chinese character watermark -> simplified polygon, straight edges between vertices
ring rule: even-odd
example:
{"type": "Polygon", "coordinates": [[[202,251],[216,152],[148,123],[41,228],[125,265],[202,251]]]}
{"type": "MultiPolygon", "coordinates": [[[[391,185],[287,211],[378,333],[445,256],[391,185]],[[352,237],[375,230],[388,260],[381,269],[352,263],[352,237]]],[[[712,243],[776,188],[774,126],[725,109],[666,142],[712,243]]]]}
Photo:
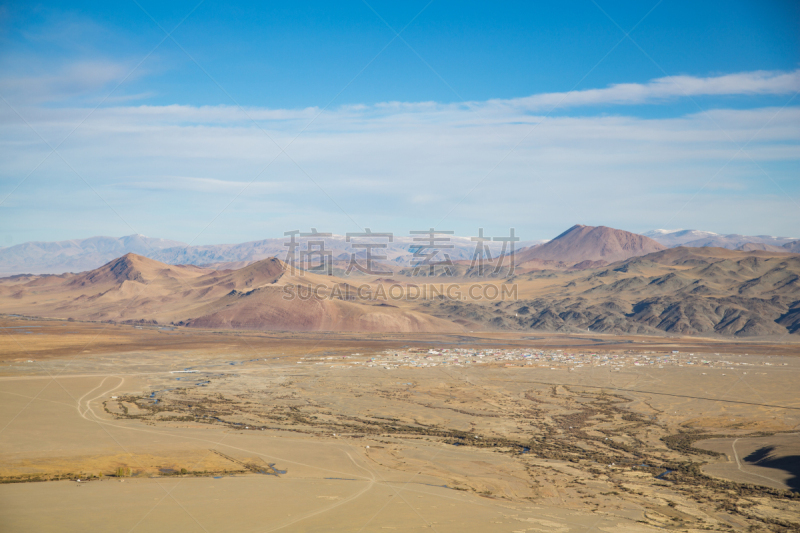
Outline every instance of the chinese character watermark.
{"type": "Polygon", "coordinates": [[[373,248],[383,249],[387,248],[387,242],[379,243],[371,242],[372,239],[387,239],[388,242],[393,242],[393,233],[373,233],[369,228],[365,228],[365,232],[361,233],[346,233],[346,242],[351,243],[351,247],[355,249],[365,249],[364,257],[366,261],[366,265],[361,265],[358,261],[359,254],[355,251],[351,252],[350,260],[345,273],[348,275],[354,270],[370,275],[391,275],[394,273],[390,270],[379,270],[374,261],[387,261],[387,256],[383,255],[374,255],[373,248]],[[367,242],[352,242],[353,238],[358,239],[371,239],[367,242]]]}
{"type": "Polygon", "coordinates": [[[411,262],[414,267],[413,276],[419,276],[422,269],[427,267],[427,276],[435,276],[435,271],[437,266],[443,267],[445,274],[449,276],[454,276],[453,263],[448,253],[442,251],[441,259],[435,260],[441,250],[453,249],[454,245],[445,243],[450,241],[450,237],[437,237],[437,235],[452,235],[455,231],[438,231],[431,227],[429,230],[421,231],[411,231],[411,235],[426,235],[426,237],[414,237],[414,242],[427,242],[427,244],[416,244],[412,247],[413,251],[413,255],[411,262]]]}

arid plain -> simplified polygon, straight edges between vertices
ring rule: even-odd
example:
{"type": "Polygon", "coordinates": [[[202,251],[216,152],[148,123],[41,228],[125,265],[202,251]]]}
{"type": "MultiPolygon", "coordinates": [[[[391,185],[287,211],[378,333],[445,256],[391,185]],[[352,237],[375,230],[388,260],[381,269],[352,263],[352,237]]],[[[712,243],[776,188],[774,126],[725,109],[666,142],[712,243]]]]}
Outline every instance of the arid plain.
{"type": "Polygon", "coordinates": [[[609,531],[791,531],[800,527],[798,458],[800,346],[785,339],[759,340],[525,332],[467,333],[273,333],[33,319],[7,315],[0,319],[4,340],[0,347],[0,459],[0,524],[8,531],[86,530],[123,531],[609,531]]]}

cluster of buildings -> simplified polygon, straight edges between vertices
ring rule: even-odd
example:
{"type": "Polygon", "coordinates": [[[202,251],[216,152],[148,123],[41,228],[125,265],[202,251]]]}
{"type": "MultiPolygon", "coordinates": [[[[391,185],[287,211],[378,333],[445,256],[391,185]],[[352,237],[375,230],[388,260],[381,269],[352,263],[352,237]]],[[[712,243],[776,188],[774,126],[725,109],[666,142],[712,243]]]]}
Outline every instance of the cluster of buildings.
{"type": "Polygon", "coordinates": [[[586,367],[607,367],[615,371],[627,367],[648,367],[663,368],[669,366],[694,366],[732,369],[749,363],[735,362],[720,359],[696,356],[692,353],[683,354],[678,351],[663,352],[641,351],[631,350],[619,353],[584,352],[559,349],[548,350],[515,348],[511,349],[441,348],[423,349],[419,348],[389,349],[374,355],[353,354],[349,356],[307,357],[302,363],[348,367],[377,367],[389,370],[400,368],[421,368],[443,366],[456,366],[463,367],[475,365],[516,366],[529,366],[556,369],[572,369],[586,367]]]}

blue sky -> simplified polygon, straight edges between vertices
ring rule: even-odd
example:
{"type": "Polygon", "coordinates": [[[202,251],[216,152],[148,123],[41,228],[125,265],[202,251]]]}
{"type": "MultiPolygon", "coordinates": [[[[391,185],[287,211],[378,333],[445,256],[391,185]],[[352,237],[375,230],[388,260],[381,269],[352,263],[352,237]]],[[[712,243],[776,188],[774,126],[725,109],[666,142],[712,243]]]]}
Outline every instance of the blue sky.
{"type": "Polygon", "coordinates": [[[609,2],[525,3],[435,2],[337,2],[259,3],[175,2],[7,3],[0,16],[0,244],[137,233],[203,244],[279,237],[286,230],[311,227],[341,233],[365,227],[398,233],[434,226],[471,236],[481,227],[498,234],[513,226],[526,239],[551,238],[575,223],[608,225],[634,231],[668,227],[800,237],[800,208],[800,96],[800,5],[795,2],[609,2]]]}

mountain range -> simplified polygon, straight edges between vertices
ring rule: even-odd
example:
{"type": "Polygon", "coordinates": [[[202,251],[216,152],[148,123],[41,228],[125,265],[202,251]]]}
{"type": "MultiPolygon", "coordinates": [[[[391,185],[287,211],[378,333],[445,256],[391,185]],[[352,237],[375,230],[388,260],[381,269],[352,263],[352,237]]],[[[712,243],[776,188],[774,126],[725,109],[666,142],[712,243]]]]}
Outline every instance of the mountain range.
{"type": "MultiPolygon", "coordinates": [[[[275,238],[236,244],[205,245],[191,246],[177,241],[149,238],[139,234],[119,238],[102,237],[54,242],[30,242],[0,249],[0,276],[20,274],[57,274],[95,269],[113,259],[128,253],[132,253],[173,265],[193,265],[214,268],[240,268],[253,262],[272,257],[286,258],[290,238],[275,238]]],[[[353,253],[364,255],[364,249],[353,245],[366,242],[382,244],[386,247],[373,249],[375,256],[385,256],[388,264],[409,266],[413,264],[414,251],[426,243],[426,236],[409,237],[401,236],[364,238],[335,235],[320,237],[307,234],[295,238],[301,246],[297,251],[306,249],[309,241],[324,240],[326,252],[330,252],[332,261],[347,262],[353,253]]],[[[450,241],[436,241],[453,247],[441,250],[453,261],[471,259],[476,243],[469,238],[452,235],[438,235],[437,238],[446,238],[450,241]]],[[[502,249],[502,243],[489,241],[485,244],[496,256],[502,249]]],[[[526,241],[516,243],[518,248],[536,244],[543,241],[526,241]]]]}
{"type": "Polygon", "coordinates": [[[113,259],[128,253],[133,253],[147,256],[169,248],[186,246],[181,242],[164,239],[146,237],[142,235],[131,235],[118,238],[101,236],[88,238],[53,242],[28,242],[0,249],[0,276],[22,273],[33,273],[38,274],[49,273],[78,272],[96,268],[113,259]]]}
{"type": "MultiPolygon", "coordinates": [[[[240,268],[255,261],[271,257],[286,258],[288,238],[275,238],[236,244],[203,245],[191,246],[178,241],[131,235],[123,237],[96,237],[54,242],[29,242],[0,249],[0,276],[20,274],[57,274],[94,269],[129,252],[173,265],[185,264],[216,268],[240,268]]],[[[612,228],[583,229],[593,227],[577,225],[551,241],[526,241],[515,243],[519,262],[526,262],[529,267],[574,267],[583,261],[579,268],[598,266],[598,261],[609,262],[657,250],[652,240],[664,246],[711,247],[779,252],[800,253],[800,240],[785,237],[725,235],[695,230],[653,230],[640,235],[623,232],[614,237],[612,228]],[[573,238],[590,231],[586,238],[595,240],[595,246],[586,241],[581,243],[581,251],[577,256],[571,243],[568,253],[561,237],[573,238]],[[612,238],[606,242],[603,232],[610,232],[612,238]],[[626,246],[639,251],[627,255],[626,246]],[[611,248],[603,250],[593,247],[606,245],[611,248]]],[[[384,239],[371,239],[372,242],[384,242],[386,247],[375,251],[387,257],[387,263],[411,267],[415,248],[424,243],[421,238],[394,236],[391,243],[384,239]]],[[[330,251],[334,261],[346,262],[352,253],[364,254],[364,250],[351,246],[364,239],[347,240],[345,236],[334,235],[325,238],[326,251],[330,251]]],[[[442,250],[454,261],[469,261],[473,256],[476,244],[471,238],[448,235],[452,249],[442,250]]],[[[501,242],[486,242],[494,258],[502,251],[501,242]]],[[[309,240],[319,240],[309,236],[296,239],[304,247],[309,240]]]]}
{"type": "Polygon", "coordinates": [[[772,246],[771,251],[783,251],[778,248],[786,248],[795,253],[800,246],[800,241],[795,238],[775,237],[766,235],[750,236],[735,234],[719,234],[707,231],[689,230],[666,230],[660,229],[643,233],[643,235],[651,238],[668,247],[684,246],[689,247],[718,247],[730,249],[744,249],[748,247],[752,249],[767,249],[757,247],[757,245],[772,246]]]}
{"type": "Polygon", "coordinates": [[[418,277],[402,263],[384,263],[393,270],[388,277],[350,277],[339,271],[327,276],[290,268],[274,256],[232,268],[172,265],[129,252],[89,271],[54,275],[29,274],[0,278],[0,313],[78,320],[121,322],[142,325],[169,325],[213,329],[247,329],[293,331],[449,332],[469,330],[515,330],[649,334],[713,335],[745,337],[779,337],[800,333],[800,254],[762,250],[733,250],[716,247],[666,247],[646,237],[611,228],[576,225],[547,243],[522,248],[516,271],[477,275],[468,258],[456,260],[452,277],[418,277]],[[391,298],[386,294],[416,294],[432,284],[454,288],[454,292],[431,293],[427,297],[391,298]],[[514,298],[481,298],[488,293],[513,290],[514,298]]]}
{"type": "Polygon", "coordinates": [[[401,309],[395,306],[365,305],[334,298],[286,298],[286,287],[300,287],[309,284],[336,287],[346,281],[304,272],[290,273],[285,264],[276,258],[263,259],[236,270],[216,270],[187,265],[169,265],[135,254],[127,254],[94,270],[77,274],[45,275],[21,275],[0,279],[0,312],[93,321],[115,321],[136,324],[172,324],[223,329],[263,329],[289,331],[369,331],[436,332],[461,330],[454,323],[409,309],[401,309]]]}

